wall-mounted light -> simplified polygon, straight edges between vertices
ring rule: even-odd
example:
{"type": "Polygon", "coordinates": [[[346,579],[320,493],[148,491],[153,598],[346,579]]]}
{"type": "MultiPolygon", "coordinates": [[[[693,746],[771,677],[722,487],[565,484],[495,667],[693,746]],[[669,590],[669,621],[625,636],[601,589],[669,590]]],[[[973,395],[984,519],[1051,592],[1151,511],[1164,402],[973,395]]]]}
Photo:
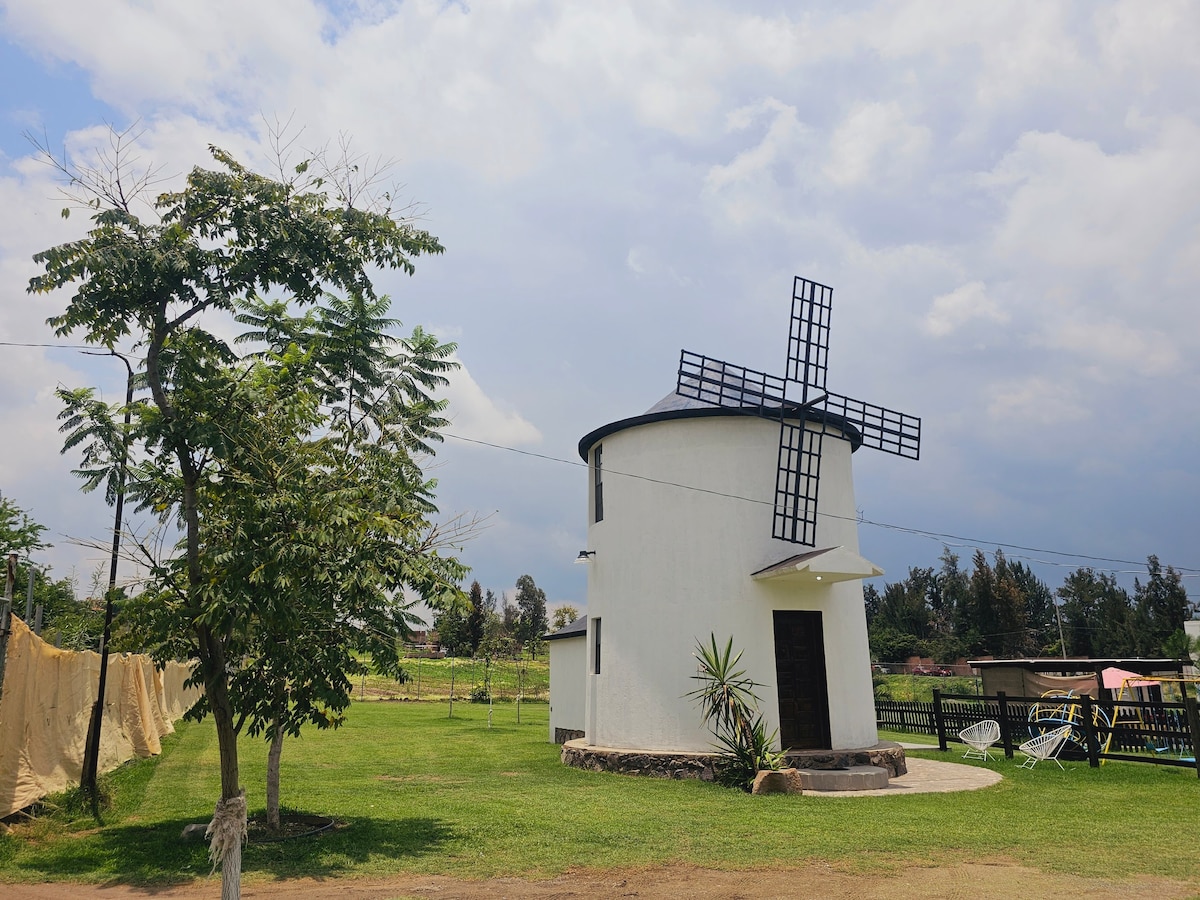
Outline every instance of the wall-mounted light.
{"type": "Polygon", "coordinates": [[[585,564],[590,562],[592,557],[595,555],[596,551],[580,550],[574,562],[576,564],[585,564]]]}

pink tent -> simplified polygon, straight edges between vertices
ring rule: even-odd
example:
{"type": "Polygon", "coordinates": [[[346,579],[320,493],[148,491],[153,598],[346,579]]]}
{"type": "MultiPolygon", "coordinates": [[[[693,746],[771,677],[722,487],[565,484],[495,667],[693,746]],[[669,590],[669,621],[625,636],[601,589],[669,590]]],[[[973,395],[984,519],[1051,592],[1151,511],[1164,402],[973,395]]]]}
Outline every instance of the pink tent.
{"type": "Polygon", "coordinates": [[[1142,675],[1113,667],[1108,667],[1101,671],[1102,684],[1104,688],[1111,690],[1119,690],[1125,687],[1134,688],[1149,687],[1159,684],[1159,681],[1148,680],[1142,675]]]}

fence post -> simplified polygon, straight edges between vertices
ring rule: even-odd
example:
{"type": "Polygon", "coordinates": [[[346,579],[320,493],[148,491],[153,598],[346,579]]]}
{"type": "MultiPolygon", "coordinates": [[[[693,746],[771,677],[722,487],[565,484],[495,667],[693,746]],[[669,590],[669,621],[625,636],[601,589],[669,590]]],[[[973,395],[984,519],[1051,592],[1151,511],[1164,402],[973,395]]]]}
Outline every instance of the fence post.
{"type": "Polygon", "coordinates": [[[4,600],[0,604],[0,693],[2,693],[6,656],[11,630],[12,602],[17,555],[15,552],[8,555],[6,583],[4,600]]]}
{"type": "Polygon", "coordinates": [[[944,751],[948,750],[943,714],[941,696],[941,692],[939,688],[933,688],[933,705],[934,723],[939,743],[939,750],[944,751]]]}
{"type": "Polygon", "coordinates": [[[1200,756],[1197,752],[1200,748],[1200,712],[1196,699],[1186,695],[1184,695],[1184,703],[1192,741],[1192,753],[1196,768],[1197,776],[1200,779],[1200,756]]]}
{"type": "Polygon", "coordinates": [[[449,713],[448,718],[453,718],[454,688],[454,660],[452,656],[450,663],[450,671],[451,677],[450,682],[449,705],[449,713]]]}
{"type": "Polygon", "coordinates": [[[1094,726],[1094,715],[1093,700],[1089,694],[1083,694],[1081,698],[1083,707],[1082,714],[1085,743],[1089,765],[1093,768],[1098,768],[1100,764],[1099,755],[1099,742],[1094,726]]]}
{"type": "Polygon", "coordinates": [[[1014,751],[1011,730],[1011,725],[1008,707],[1007,696],[1004,691],[997,691],[998,715],[1004,752],[1007,759],[1013,759],[1014,751]]]}

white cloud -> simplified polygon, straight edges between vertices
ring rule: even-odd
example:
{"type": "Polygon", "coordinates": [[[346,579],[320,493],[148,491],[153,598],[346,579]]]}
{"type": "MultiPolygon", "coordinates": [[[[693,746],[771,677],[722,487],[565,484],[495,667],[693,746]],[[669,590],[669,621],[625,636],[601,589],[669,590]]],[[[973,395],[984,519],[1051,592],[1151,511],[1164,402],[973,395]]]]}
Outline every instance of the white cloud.
{"type": "MultiPolygon", "coordinates": [[[[1138,449],[1179,424],[1200,380],[1200,114],[1194,101],[1200,6],[1183,0],[1076,5],[1027,0],[985,6],[914,0],[781,7],[710,0],[575,5],[526,0],[468,5],[429,0],[352,3],[217,0],[183,7],[163,0],[5,0],[5,36],[22,53],[67,63],[72,105],[38,91],[39,69],[7,120],[65,122],[77,150],[102,135],[90,127],[113,111],[144,122],[143,154],[176,175],[206,161],[209,140],[262,170],[271,164],[261,113],[308,126],[299,144],[314,146],[343,131],[364,149],[394,160],[450,251],[409,281],[384,272],[379,289],[397,293],[406,323],[454,320],[477,336],[464,348],[484,386],[462,371],[451,389],[453,431],[507,445],[545,444],[548,455],[569,456],[577,435],[656,399],[673,362],[658,349],[730,339],[729,357],[769,364],[791,273],[815,277],[836,288],[832,382],[929,417],[929,458],[963,459],[943,493],[955,493],[994,446],[1034,486],[1046,462],[1092,440],[1103,410],[1119,402],[1128,422],[1112,464],[1136,471],[1138,449]],[[1029,424],[1051,420],[1066,449],[1030,437],[1029,424]]],[[[24,295],[32,253],[82,233],[78,215],[63,223],[47,174],[18,160],[0,194],[0,335],[43,335],[51,301],[24,295]]],[[[541,462],[521,456],[506,479],[468,480],[477,459],[447,449],[446,497],[504,511],[533,538],[487,556],[533,571],[560,520],[564,546],[580,547],[582,480],[548,488],[541,462]]],[[[30,430],[31,442],[6,457],[5,477],[33,485],[57,454],[51,406],[17,390],[23,377],[91,384],[107,376],[73,372],[76,360],[21,364],[5,353],[11,420],[30,430]]],[[[76,490],[70,476],[45,476],[46,493],[76,490]]],[[[1025,529],[1025,517],[989,524],[988,534],[1025,529]]],[[[1196,523],[1177,518],[1154,552],[1196,523]]],[[[929,514],[951,519],[963,512],[953,503],[929,514]]],[[[895,572],[923,560],[882,559],[895,572]]],[[[1187,469],[1186,453],[1160,470],[1187,469]]],[[[498,528],[478,542],[502,544],[498,528]]]]}
{"type": "Polygon", "coordinates": [[[931,134],[928,128],[909,123],[898,103],[874,103],[863,104],[851,111],[834,131],[829,142],[829,157],[824,169],[826,176],[838,187],[850,187],[872,182],[901,177],[923,162],[931,146],[931,134]]]}
{"type": "Polygon", "coordinates": [[[987,413],[993,425],[1002,425],[1006,431],[1018,434],[1027,433],[1031,428],[1038,429],[1050,426],[1060,426],[1067,422],[1090,418],[1090,411],[1076,390],[1071,386],[1045,376],[1029,376],[1004,380],[992,386],[987,404],[987,413]]]}
{"type": "Polygon", "coordinates": [[[451,430],[461,437],[509,446],[519,446],[539,443],[542,438],[540,431],[517,412],[504,409],[489,397],[474,379],[465,365],[455,357],[461,366],[449,376],[450,382],[443,395],[449,400],[447,415],[452,421],[451,430]]]}
{"type": "Polygon", "coordinates": [[[1045,336],[1051,347],[1070,351],[1087,362],[1087,371],[1106,381],[1121,381],[1128,372],[1147,377],[1163,377],[1179,372],[1182,364],[1181,353],[1174,337],[1155,329],[1139,328],[1128,323],[1109,320],[1104,322],[1072,321],[1064,323],[1045,336]]]}
{"type": "Polygon", "coordinates": [[[765,120],[768,125],[757,142],[737,153],[729,162],[711,165],[704,179],[704,196],[712,205],[714,218],[725,226],[741,227],[787,218],[784,204],[786,192],[780,190],[780,181],[789,182],[799,175],[807,149],[808,131],[798,118],[796,107],[768,97],[734,110],[727,116],[727,131],[732,132],[748,132],[765,120]]]}
{"type": "Polygon", "coordinates": [[[1008,322],[1009,316],[988,296],[984,283],[975,281],[961,286],[953,291],[935,298],[924,320],[925,331],[935,337],[947,337],[972,320],[983,320],[1001,324],[1008,322]]]}
{"type": "Polygon", "coordinates": [[[1194,3],[1189,0],[1162,0],[1149,4],[1135,0],[1122,1],[1098,6],[1094,12],[1097,40],[1105,62],[1121,74],[1133,74],[1144,84],[1157,82],[1162,74],[1180,65],[1193,69],[1200,68],[1200,59],[1194,51],[1200,44],[1200,16],[1194,3]]]}
{"type": "Polygon", "coordinates": [[[1135,273],[1165,249],[1173,248],[1172,235],[1200,220],[1200,125],[1175,117],[1164,121],[1146,143],[1128,152],[1108,153],[1095,143],[1055,133],[1028,132],[983,181],[1003,198],[1004,212],[996,233],[996,251],[1012,259],[1029,259],[1060,268],[1111,269],[1120,274],[1135,273]]]}
{"type": "Polygon", "coordinates": [[[791,162],[788,152],[803,132],[803,127],[798,120],[796,108],[769,97],[750,105],[736,109],[727,116],[727,130],[732,131],[746,131],[763,119],[770,120],[767,129],[757,144],[740,152],[727,164],[713,166],[706,178],[706,188],[711,191],[718,191],[729,186],[748,183],[768,174],[772,166],[781,163],[785,165],[791,162]]]}

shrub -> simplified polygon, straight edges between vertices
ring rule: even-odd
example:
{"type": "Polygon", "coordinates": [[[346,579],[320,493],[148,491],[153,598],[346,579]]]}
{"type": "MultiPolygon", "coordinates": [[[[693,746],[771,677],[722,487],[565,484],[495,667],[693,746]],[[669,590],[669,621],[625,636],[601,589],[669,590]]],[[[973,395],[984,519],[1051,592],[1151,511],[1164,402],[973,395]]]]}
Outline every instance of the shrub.
{"type": "Polygon", "coordinates": [[[778,732],[766,733],[763,719],[757,708],[758,698],[753,689],[758,686],[738,666],[742,653],[733,654],[731,637],[723,650],[717,647],[715,635],[710,635],[710,646],[698,641],[696,657],[700,664],[700,673],[691,677],[702,683],[701,687],[687,695],[694,698],[700,704],[704,721],[712,730],[717,740],[720,762],[715,771],[718,783],[750,790],[758,771],[766,769],[775,770],[781,768],[786,755],[772,750],[778,732]]]}
{"type": "Polygon", "coordinates": [[[490,692],[488,686],[482,683],[477,683],[471,690],[469,694],[469,701],[473,703],[488,703],[490,700],[490,692]]]}

